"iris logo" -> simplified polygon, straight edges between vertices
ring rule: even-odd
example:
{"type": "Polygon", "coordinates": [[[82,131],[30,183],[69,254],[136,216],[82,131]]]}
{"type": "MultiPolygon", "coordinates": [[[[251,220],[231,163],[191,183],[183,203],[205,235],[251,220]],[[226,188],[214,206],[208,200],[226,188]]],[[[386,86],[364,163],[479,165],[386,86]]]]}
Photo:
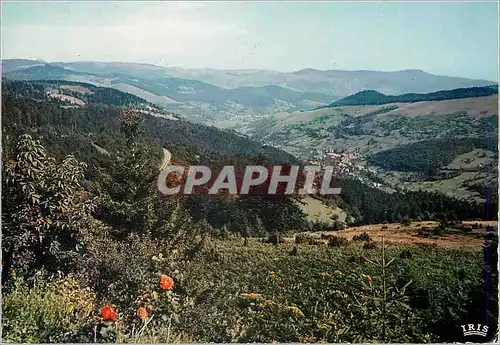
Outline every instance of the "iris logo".
{"type": "Polygon", "coordinates": [[[461,325],[463,333],[464,336],[468,336],[475,335],[486,337],[488,330],[488,326],[479,324],[470,324],[466,325],[461,325]]]}

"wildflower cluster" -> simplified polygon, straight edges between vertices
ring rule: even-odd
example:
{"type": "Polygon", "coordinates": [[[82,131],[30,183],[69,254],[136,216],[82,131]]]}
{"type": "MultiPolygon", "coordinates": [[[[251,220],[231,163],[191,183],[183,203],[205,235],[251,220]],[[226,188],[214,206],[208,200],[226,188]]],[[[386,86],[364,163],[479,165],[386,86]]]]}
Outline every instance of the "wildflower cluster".
{"type": "MultiPolygon", "coordinates": [[[[117,320],[119,316],[117,311],[115,307],[111,305],[104,305],[100,310],[100,317],[104,324],[109,326],[112,322],[117,320]]],[[[164,274],[160,276],[159,287],[162,290],[170,290],[174,287],[174,282],[173,278],[164,274]]],[[[153,317],[149,315],[148,307],[153,307],[151,306],[145,306],[143,305],[138,308],[136,312],[136,316],[146,325],[149,320],[153,317]]],[[[145,303],[148,299],[146,295],[142,295],[137,298],[136,301],[137,304],[145,303]]],[[[157,292],[153,291],[150,297],[151,300],[157,300],[159,296],[157,292]]],[[[105,332],[101,331],[101,335],[102,334],[108,335],[108,331],[104,326],[105,332]]]]}

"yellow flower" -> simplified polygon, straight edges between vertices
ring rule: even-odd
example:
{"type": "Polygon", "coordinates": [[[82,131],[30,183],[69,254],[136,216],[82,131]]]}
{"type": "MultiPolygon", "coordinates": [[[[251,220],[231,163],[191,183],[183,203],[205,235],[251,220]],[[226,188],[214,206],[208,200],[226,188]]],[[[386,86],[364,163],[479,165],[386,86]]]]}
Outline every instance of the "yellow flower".
{"type": "Polygon", "coordinates": [[[306,317],[305,316],[301,310],[298,307],[294,306],[288,306],[284,308],[290,311],[297,316],[304,317],[306,317]]]}
{"type": "Polygon", "coordinates": [[[275,302],[270,300],[266,300],[264,301],[259,305],[262,307],[276,307],[279,305],[275,302]]]}
{"type": "Polygon", "coordinates": [[[277,276],[276,272],[272,271],[268,273],[270,274],[269,275],[274,278],[277,277],[277,276]]]}
{"type": "Polygon", "coordinates": [[[246,299],[256,299],[261,297],[261,295],[256,293],[241,293],[240,296],[241,298],[246,299]]]}
{"type": "Polygon", "coordinates": [[[372,277],[368,275],[362,274],[361,275],[361,276],[369,280],[370,281],[372,281],[372,277]]]}
{"type": "Polygon", "coordinates": [[[326,324],[320,323],[317,324],[318,329],[322,330],[323,331],[329,331],[331,327],[326,324]]]}
{"type": "Polygon", "coordinates": [[[301,343],[314,343],[316,342],[316,338],[314,336],[310,335],[303,335],[305,336],[301,336],[300,339],[301,343]]]}
{"type": "Polygon", "coordinates": [[[153,291],[152,294],[152,298],[153,300],[157,300],[159,296],[157,292],[155,291],[153,291]]]}

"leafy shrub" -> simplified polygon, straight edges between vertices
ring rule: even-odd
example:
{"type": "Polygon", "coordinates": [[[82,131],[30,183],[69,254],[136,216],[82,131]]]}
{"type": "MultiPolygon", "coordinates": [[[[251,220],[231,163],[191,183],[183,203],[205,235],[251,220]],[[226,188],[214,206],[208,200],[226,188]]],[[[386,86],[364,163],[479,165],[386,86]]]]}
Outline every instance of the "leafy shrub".
{"type": "Polygon", "coordinates": [[[411,220],[409,218],[405,218],[401,221],[401,225],[406,226],[410,226],[411,224],[411,220]]]}
{"type": "Polygon", "coordinates": [[[431,232],[432,236],[441,236],[445,235],[445,234],[447,230],[446,228],[440,225],[438,226],[433,228],[431,232]]]}
{"type": "Polygon", "coordinates": [[[78,336],[84,336],[84,327],[95,319],[92,317],[96,310],[96,295],[85,288],[81,287],[73,277],[70,276],[64,279],[47,280],[38,278],[35,282],[33,288],[29,289],[22,279],[16,279],[15,286],[12,292],[3,298],[3,334],[4,340],[19,343],[37,343],[60,342],[76,340],[89,342],[87,338],[79,339],[78,336]]]}
{"type": "Polygon", "coordinates": [[[432,235],[429,231],[425,230],[418,230],[416,235],[419,237],[426,238],[428,238],[432,236],[432,235]]]}
{"type": "Polygon", "coordinates": [[[315,244],[317,243],[317,239],[309,235],[305,234],[299,234],[295,235],[295,244],[315,244]]]}
{"type": "Polygon", "coordinates": [[[276,233],[268,235],[266,242],[266,243],[270,243],[276,245],[284,243],[284,241],[282,237],[279,234],[276,233]]]}
{"type": "Polygon", "coordinates": [[[435,237],[444,236],[448,233],[448,229],[447,229],[442,225],[440,225],[429,230],[427,227],[423,227],[417,231],[417,236],[425,238],[430,238],[435,237]]]}
{"type": "Polygon", "coordinates": [[[333,231],[337,231],[345,229],[346,227],[345,223],[337,220],[333,222],[332,229],[333,231]]]}
{"type": "Polygon", "coordinates": [[[315,223],[314,221],[312,227],[314,232],[325,232],[335,230],[340,230],[338,229],[333,229],[333,225],[324,221],[316,221],[315,223]]]}
{"type": "Polygon", "coordinates": [[[17,143],[15,159],[6,159],[2,187],[2,220],[4,279],[10,268],[21,268],[32,271],[43,268],[68,272],[75,269],[83,254],[81,250],[85,243],[84,239],[93,221],[91,214],[97,202],[81,185],[84,175],[84,164],[79,162],[72,156],[67,156],[62,162],[58,162],[47,154],[40,142],[27,135],[22,135],[17,143]]]}
{"type": "Polygon", "coordinates": [[[344,246],[348,244],[348,240],[342,237],[338,236],[330,236],[328,242],[328,246],[333,247],[339,247],[344,246]]]}
{"type": "Polygon", "coordinates": [[[377,244],[374,241],[370,240],[368,241],[366,241],[363,245],[363,249],[373,249],[377,248],[377,244]]]}
{"type": "Polygon", "coordinates": [[[355,241],[371,241],[371,237],[370,236],[367,232],[364,232],[358,235],[355,235],[352,240],[355,241]]]}
{"type": "Polygon", "coordinates": [[[404,248],[400,253],[399,257],[402,259],[411,259],[412,255],[412,253],[408,248],[404,248]]]}

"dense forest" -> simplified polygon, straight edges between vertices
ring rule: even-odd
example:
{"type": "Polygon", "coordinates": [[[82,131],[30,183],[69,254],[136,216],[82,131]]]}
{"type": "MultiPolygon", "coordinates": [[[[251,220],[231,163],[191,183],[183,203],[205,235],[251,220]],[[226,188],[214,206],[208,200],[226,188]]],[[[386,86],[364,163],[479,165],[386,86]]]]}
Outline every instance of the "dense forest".
{"type": "Polygon", "coordinates": [[[349,179],[337,181],[342,188],[342,201],[341,205],[355,217],[357,224],[367,224],[385,222],[398,222],[410,219],[444,219],[455,220],[478,219],[489,218],[492,211],[497,209],[498,199],[493,197],[489,204],[478,205],[473,201],[469,201],[451,198],[436,192],[415,191],[397,192],[390,194],[360,183],[354,180],[349,179]]]}
{"type": "Polygon", "coordinates": [[[429,140],[421,141],[392,149],[376,153],[370,159],[370,163],[376,165],[385,169],[408,172],[418,172],[426,174],[452,162],[455,157],[478,148],[488,150],[494,152],[498,152],[498,137],[492,137],[448,138],[440,138],[429,140]]]}
{"type": "Polygon", "coordinates": [[[374,90],[367,90],[359,92],[355,94],[339,100],[332,103],[326,107],[350,106],[369,105],[379,105],[393,103],[406,103],[426,101],[435,101],[464,98],[490,96],[491,95],[498,94],[498,85],[489,85],[491,86],[479,87],[461,88],[450,90],[446,90],[425,94],[420,94],[412,93],[400,95],[386,95],[374,90]]]}

